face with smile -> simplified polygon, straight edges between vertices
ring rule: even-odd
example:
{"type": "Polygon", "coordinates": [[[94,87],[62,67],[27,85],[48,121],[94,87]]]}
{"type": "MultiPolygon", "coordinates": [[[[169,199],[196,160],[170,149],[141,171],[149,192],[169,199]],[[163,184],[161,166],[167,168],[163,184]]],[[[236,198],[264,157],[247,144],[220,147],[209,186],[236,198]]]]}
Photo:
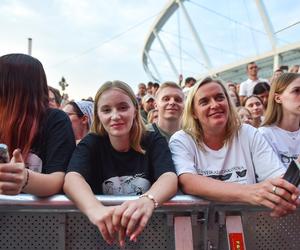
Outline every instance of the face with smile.
{"type": "Polygon", "coordinates": [[[254,96],[253,96],[249,98],[248,98],[245,103],[245,107],[249,110],[253,118],[258,118],[262,116],[263,114],[263,105],[262,101],[258,98],[254,96]]]}
{"type": "Polygon", "coordinates": [[[204,132],[207,131],[213,131],[217,132],[219,130],[225,130],[228,119],[229,106],[227,98],[222,87],[218,83],[214,82],[209,82],[199,87],[194,97],[193,104],[193,113],[194,119],[198,120],[202,127],[204,132]]]}
{"type": "Polygon", "coordinates": [[[281,104],[282,106],[284,116],[285,114],[289,114],[297,116],[300,116],[300,77],[298,77],[288,85],[284,91],[280,94],[275,94],[275,100],[276,102],[281,104]]]}
{"type": "Polygon", "coordinates": [[[158,114],[159,118],[169,120],[176,120],[180,119],[181,116],[183,111],[184,103],[184,95],[181,89],[179,89],[172,87],[166,87],[162,89],[161,89],[156,98],[156,107],[158,111],[158,114]]]}
{"type": "Polygon", "coordinates": [[[130,133],[136,114],[136,110],[131,99],[125,92],[120,89],[116,88],[112,88],[107,90],[103,92],[97,104],[97,110],[98,108],[97,114],[100,121],[111,140],[114,136],[114,138],[125,138],[129,140],[130,133]]]}

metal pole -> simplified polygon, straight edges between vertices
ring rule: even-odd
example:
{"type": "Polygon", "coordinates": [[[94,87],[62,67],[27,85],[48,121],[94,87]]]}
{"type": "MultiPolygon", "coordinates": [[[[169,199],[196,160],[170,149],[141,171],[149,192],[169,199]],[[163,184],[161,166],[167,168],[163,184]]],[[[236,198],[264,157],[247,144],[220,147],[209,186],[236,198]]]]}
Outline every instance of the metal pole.
{"type": "Polygon", "coordinates": [[[30,55],[31,57],[32,53],[32,38],[28,38],[28,55],[30,55]]]}
{"type": "Polygon", "coordinates": [[[167,51],[158,34],[154,29],[153,32],[153,33],[157,39],[161,47],[162,48],[165,55],[169,63],[172,70],[176,77],[176,79],[178,78],[179,74],[176,68],[169,55],[167,51]]]}
{"type": "Polygon", "coordinates": [[[272,48],[274,52],[276,51],[277,41],[272,24],[267,12],[264,4],[263,1],[259,0],[255,0],[258,10],[263,22],[265,30],[266,30],[268,37],[272,46],[272,48]]]}
{"type": "Polygon", "coordinates": [[[275,55],[274,53],[273,64],[273,71],[274,73],[276,69],[277,70],[280,66],[281,62],[282,59],[280,54],[276,53],[275,55]]]}
{"type": "Polygon", "coordinates": [[[209,57],[197,32],[186,9],[184,5],[181,2],[181,0],[179,0],[177,1],[180,7],[183,11],[183,13],[185,17],[192,34],[197,45],[204,60],[207,69],[211,69],[212,67],[212,65],[209,57]]]}
{"type": "Polygon", "coordinates": [[[145,51],[144,53],[145,53],[147,58],[148,58],[150,63],[154,70],[156,74],[158,79],[161,81],[161,79],[162,79],[160,74],[158,70],[153,61],[149,55],[149,53],[145,51]]]}

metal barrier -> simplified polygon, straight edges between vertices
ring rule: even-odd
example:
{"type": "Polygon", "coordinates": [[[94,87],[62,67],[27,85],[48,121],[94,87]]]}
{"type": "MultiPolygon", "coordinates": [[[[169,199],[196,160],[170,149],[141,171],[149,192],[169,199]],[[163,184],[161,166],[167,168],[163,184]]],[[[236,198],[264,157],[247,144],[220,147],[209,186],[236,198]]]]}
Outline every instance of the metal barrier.
{"type": "MultiPolygon", "coordinates": [[[[229,249],[226,232],[226,220],[232,215],[241,216],[244,231],[245,245],[248,250],[265,249],[298,250],[300,245],[300,209],[294,214],[283,218],[277,219],[269,217],[267,209],[248,205],[234,204],[223,204],[206,201],[193,196],[183,195],[178,195],[156,210],[146,228],[139,238],[137,243],[127,242],[125,249],[150,249],[154,250],[163,249],[217,249],[224,250],[229,249]]],[[[95,249],[119,249],[117,245],[109,246],[104,242],[97,228],[90,223],[87,218],[76,209],[71,201],[61,194],[47,198],[39,198],[34,196],[22,194],[17,196],[8,196],[0,195],[0,249],[66,249],[70,250],[95,249]]],[[[127,200],[135,199],[138,197],[126,196],[96,196],[105,205],[117,205],[127,200]]],[[[229,228],[230,222],[227,226],[229,228]]]]}
{"type": "MultiPolygon", "coordinates": [[[[78,211],[74,206],[72,202],[62,195],[58,195],[45,199],[23,194],[16,196],[6,196],[0,195],[0,249],[81,249],[119,249],[119,247],[107,245],[103,240],[97,228],[90,223],[87,218],[78,211]]],[[[180,249],[180,244],[177,248],[174,240],[187,235],[181,228],[187,228],[192,225],[194,231],[198,231],[199,226],[188,222],[187,218],[195,217],[199,215],[204,216],[207,212],[209,202],[190,196],[181,195],[175,197],[156,210],[145,230],[140,236],[137,243],[126,242],[126,249],[180,249]],[[184,218],[180,221],[176,218],[184,218]],[[178,229],[174,232],[174,227],[178,229]]],[[[137,199],[137,197],[127,196],[96,196],[105,205],[118,205],[127,200],[137,199]]],[[[204,241],[202,237],[195,237],[193,242],[191,243],[192,238],[189,232],[190,237],[186,237],[176,242],[186,245],[191,244],[196,249],[203,248],[204,241]]],[[[202,236],[206,233],[199,231],[202,236]]]]}

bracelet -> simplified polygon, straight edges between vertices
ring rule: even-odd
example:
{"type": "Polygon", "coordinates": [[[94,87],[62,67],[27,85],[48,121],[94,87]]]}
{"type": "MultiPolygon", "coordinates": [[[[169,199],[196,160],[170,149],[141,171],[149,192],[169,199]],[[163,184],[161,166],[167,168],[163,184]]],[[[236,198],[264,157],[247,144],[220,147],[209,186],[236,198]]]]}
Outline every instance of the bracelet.
{"type": "Polygon", "coordinates": [[[152,200],[154,204],[154,208],[156,208],[160,205],[159,204],[154,197],[150,194],[143,194],[138,197],[141,198],[145,197],[151,200],[151,202],[152,200]]]}
{"type": "Polygon", "coordinates": [[[28,185],[29,179],[29,171],[30,170],[26,169],[27,173],[26,177],[26,181],[23,186],[22,189],[22,190],[28,185]]]}

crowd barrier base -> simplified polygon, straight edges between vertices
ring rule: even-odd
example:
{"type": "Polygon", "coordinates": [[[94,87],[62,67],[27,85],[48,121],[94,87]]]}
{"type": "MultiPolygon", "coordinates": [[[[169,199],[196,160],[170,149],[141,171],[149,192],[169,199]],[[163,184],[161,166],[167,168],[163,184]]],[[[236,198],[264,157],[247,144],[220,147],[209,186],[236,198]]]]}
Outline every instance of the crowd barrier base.
{"type": "MultiPolygon", "coordinates": [[[[293,214],[282,218],[271,218],[266,208],[237,204],[222,204],[209,202],[192,196],[178,195],[155,211],[146,228],[135,243],[127,240],[125,249],[140,250],[145,249],[158,250],[162,249],[171,250],[190,250],[194,249],[207,250],[219,249],[224,250],[242,249],[253,250],[269,249],[300,250],[300,209],[293,214]],[[240,241],[239,233],[242,233],[243,246],[240,241]]],[[[109,250],[120,249],[116,244],[109,246],[103,239],[97,228],[89,222],[87,218],[75,208],[72,202],[62,195],[55,196],[43,199],[24,194],[16,196],[8,196],[0,195],[0,250],[20,249],[75,250],[94,249],[109,250]]],[[[135,199],[138,197],[118,196],[96,196],[104,205],[117,205],[127,200],[135,199]]]]}

